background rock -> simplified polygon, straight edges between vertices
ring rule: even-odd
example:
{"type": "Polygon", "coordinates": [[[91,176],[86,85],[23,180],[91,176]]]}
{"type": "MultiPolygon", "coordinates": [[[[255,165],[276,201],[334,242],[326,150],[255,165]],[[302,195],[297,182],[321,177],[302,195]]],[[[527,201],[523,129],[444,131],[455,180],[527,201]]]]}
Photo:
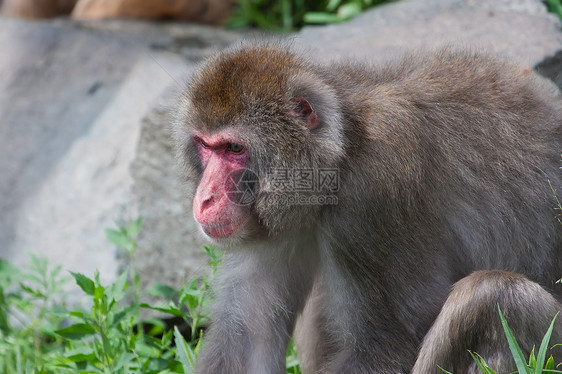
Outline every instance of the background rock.
{"type": "Polygon", "coordinates": [[[217,25],[224,23],[229,17],[235,3],[230,0],[168,0],[164,1],[158,0],[5,0],[0,12],[5,16],[27,18],[49,18],[72,14],[73,18],[82,19],[138,18],[147,19],[171,19],[184,20],[217,25]]]}
{"type": "Polygon", "coordinates": [[[65,269],[91,274],[98,268],[107,281],[113,279],[124,261],[106,240],[104,229],[131,220],[142,214],[145,218],[139,265],[147,280],[153,281],[164,272],[176,275],[175,283],[194,266],[199,266],[202,243],[186,249],[192,234],[182,207],[180,175],[176,171],[168,137],[170,120],[162,118],[153,126],[151,119],[174,102],[175,93],[182,87],[190,68],[183,54],[195,61],[198,50],[202,57],[235,40],[237,35],[208,27],[175,25],[157,26],[135,22],[79,23],[64,21],[53,23],[39,23],[0,19],[0,45],[4,56],[0,61],[0,134],[0,256],[20,265],[27,263],[29,251],[46,256],[53,262],[63,262],[65,269]],[[156,256],[162,248],[167,250],[163,257],[156,256]],[[163,149],[157,141],[163,138],[163,149]],[[154,263],[161,267],[155,271],[154,263]]]}
{"type": "Polygon", "coordinates": [[[548,13],[543,3],[538,0],[416,0],[414,1],[401,1],[383,5],[361,15],[344,25],[333,25],[325,27],[307,27],[300,33],[297,43],[313,48],[315,55],[320,59],[349,56],[382,62],[400,56],[405,51],[414,49],[423,50],[434,49],[440,46],[447,45],[480,49],[506,57],[523,66],[533,66],[562,49],[561,21],[553,14],[548,13]],[[345,53],[334,53],[334,51],[345,51],[345,53]]]}
{"type": "Polygon", "coordinates": [[[150,0],[79,0],[72,13],[73,17],[79,19],[135,18],[152,19],[171,19],[186,20],[218,25],[224,23],[229,17],[235,3],[229,0],[174,0],[170,1],[150,0]]]}
{"type": "Polygon", "coordinates": [[[11,17],[34,18],[50,18],[70,14],[74,6],[78,0],[3,0],[3,7],[0,0],[1,11],[2,15],[11,17]]]}
{"type": "MultiPolygon", "coordinates": [[[[163,281],[179,285],[185,277],[191,278],[204,267],[203,244],[192,220],[190,202],[182,196],[183,186],[173,155],[169,131],[176,96],[198,61],[239,40],[242,35],[190,24],[119,21],[57,21],[44,23],[0,19],[0,151],[0,256],[19,264],[24,264],[30,251],[44,255],[68,269],[91,275],[97,267],[107,280],[114,279],[119,267],[126,265],[126,259],[105,240],[104,229],[118,222],[131,221],[139,215],[145,218],[138,251],[138,269],[146,283],[163,281]]],[[[538,66],[543,74],[560,83],[562,39],[559,20],[547,12],[539,0],[466,1],[456,0],[405,0],[376,8],[345,24],[307,28],[291,37],[298,47],[320,61],[353,57],[383,63],[411,49],[435,48],[445,43],[455,46],[477,47],[503,55],[523,66],[538,66]]],[[[263,36],[246,36],[259,41],[263,36]]]]}

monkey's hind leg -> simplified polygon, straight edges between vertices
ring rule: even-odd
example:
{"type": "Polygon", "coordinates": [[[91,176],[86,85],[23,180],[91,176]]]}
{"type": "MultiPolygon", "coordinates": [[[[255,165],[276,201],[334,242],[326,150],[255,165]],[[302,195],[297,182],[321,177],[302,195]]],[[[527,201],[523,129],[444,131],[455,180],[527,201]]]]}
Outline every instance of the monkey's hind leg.
{"type": "MultiPolygon", "coordinates": [[[[439,367],[455,374],[476,374],[480,371],[468,351],[481,355],[492,369],[499,373],[509,373],[516,369],[502,326],[497,307],[499,305],[523,352],[527,357],[534,346],[536,352],[553,318],[562,307],[553,296],[538,284],[529,280],[523,276],[515,273],[495,270],[491,271],[477,271],[459,281],[455,284],[438,317],[424,339],[416,362],[411,374],[423,374],[442,373],[439,367]]],[[[550,346],[562,342],[562,322],[557,321],[550,341],[550,346]]],[[[553,355],[557,364],[562,358],[562,352],[558,347],[548,353],[553,355]]]]}

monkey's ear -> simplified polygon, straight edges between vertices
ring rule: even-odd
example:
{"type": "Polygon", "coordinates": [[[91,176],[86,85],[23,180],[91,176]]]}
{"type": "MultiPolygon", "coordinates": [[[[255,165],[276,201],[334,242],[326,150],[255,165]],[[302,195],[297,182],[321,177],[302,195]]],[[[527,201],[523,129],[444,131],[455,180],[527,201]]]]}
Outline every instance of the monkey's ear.
{"type": "Polygon", "coordinates": [[[289,100],[293,105],[293,109],[289,113],[294,116],[302,118],[306,123],[307,128],[311,130],[317,127],[319,119],[315,111],[312,107],[310,103],[303,97],[295,97],[289,100]]]}

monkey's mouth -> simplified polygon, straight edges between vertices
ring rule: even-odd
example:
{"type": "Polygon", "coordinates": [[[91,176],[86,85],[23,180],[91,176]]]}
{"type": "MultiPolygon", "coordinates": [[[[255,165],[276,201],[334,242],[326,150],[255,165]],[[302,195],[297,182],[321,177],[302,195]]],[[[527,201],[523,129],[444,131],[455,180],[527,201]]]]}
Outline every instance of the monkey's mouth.
{"type": "Polygon", "coordinates": [[[201,227],[205,234],[212,238],[219,239],[223,238],[227,238],[233,236],[239,228],[241,224],[234,222],[227,222],[229,223],[212,225],[201,224],[201,227]]]}

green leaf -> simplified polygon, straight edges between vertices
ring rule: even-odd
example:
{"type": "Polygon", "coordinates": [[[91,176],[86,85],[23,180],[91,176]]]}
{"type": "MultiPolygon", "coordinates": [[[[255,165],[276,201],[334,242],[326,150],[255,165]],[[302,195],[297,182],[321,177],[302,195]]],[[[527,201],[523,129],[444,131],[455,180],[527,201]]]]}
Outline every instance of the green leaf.
{"type": "Polygon", "coordinates": [[[91,347],[89,346],[81,346],[81,347],[68,351],[64,353],[64,357],[74,362],[89,361],[91,361],[95,359],[95,353],[91,347]]]}
{"type": "Polygon", "coordinates": [[[31,260],[32,264],[31,269],[35,270],[38,274],[44,277],[46,277],[48,270],[48,263],[46,258],[38,256],[32,253],[31,256],[31,260]]]}
{"type": "Polygon", "coordinates": [[[76,281],[76,282],[80,287],[86,294],[91,296],[94,295],[95,291],[95,286],[94,281],[84,275],[80,273],[78,273],[70,272],[76,281]]]}
{"type": "Polygon", "coordinates": [[[537,362],[536,361],[535,352],[535,347],[534,345],[530,353],[528,362],[528,366],[531,367],[536,367],[537,362]]]}
{"type": "Polygon", "coordinates": [[[187,303],[190,310],[196,308],[199,304],[204,294],[202,290],[197,288],[197,281],[194,285],[193,281],[186,289],[186,287],[182,288],[180,294],[179,305],[183,305],[187,303]]]}
{"type": "Polygon", "coordinates": [[[294,22],[292,14],[293,14],[292,5],[291,1],[289,0],[283,0],[281,3],[281,13],[282,25],[284,30],[289,31],[291,28],[294,22]]]}
{"type": "Polygon", "coordinates": [[[37,297],[41,297],[45,295],[39,290],[36,290],[30,287],[29,287],[22,283],[20,283],[20,286],[22,290],[32,295],[37,297]]]}
{"type": "Polygon", "coordinates": [[[222,251],[213,247],[208,246],[204,246],[204,250],[211,260],[208,263],[213,267],[215,267],[220,263],[223,253],[222,251]]]}
{"type": "Polygon", "coordinates": [[[174,298],[178,296],[178,291],[174,288],[168,285],[161,283],[157,283],[148,289],[149,294],[155,297],[169,299],[174,298]]]}
{"type": "Polygon", "coordinates": [[[150,319],[143,320],[144,324],[152,325],[149,331],[147,332],[149,336],[155,336],[161,334],[167,330],[167,326],[165,322],[158,318],[148,318],[150,319]]]}
{"type": "Polygon", "coordinates": [[[25,273],[27,274],[22,274],[22,278],[23,278],[26,280],[28,280],[38,285],[42,285],[43,284],[43,280],[39,277],[37,275],[33,274],[25,273]]]}
{"type": "Polygon", "coordinates": [[[78,323],[80,324],[75,324],[65,328],[61,329],[55,331],[55,333],[67,338],[76,340],[93,334],[96,332],[93,326],[89,324],[83,323],[78,323]]]}
{"type": "Polygon", "coordinates": [[[5,260],[0,258],[0,278],[8,278],[15,277],[21,274],[21,272],[14,266],[9,262],[5,260]]]}
{"type": "Polygon", "coordinates": [[[190,356],[188,353],[188,347],[187,343],[181,334],[177,326],[174,326],[174,335],[175,339],[174,340],[177,350],[177,358],[181,363],[185,373],[191,373],[193,370],[193,364],[192,366],[193,356],[190,360],[190,356]]]}
{"type": "Polygon", "coordinates": [[[113,372],[117,372],[123,368],[128,366],[130,363],[134,362],[136,357],[134,354],[127,352],[121,352],[118,357],[117,361],[115,363],[112,368],[113,372]]]}
{"type": "Polygon", "coordinates": [[[159,311],[173,315],[180,317],[184,317],[185,315],[180,309],[171,302],[167,305],[156,306],[152,306],[148,304],[144,303],[140,305],[143,308],[155,310],[159,311]]]}
{"type": "Polygon", "coordinates": [[[110,300],[113,300],[117,302],[121,300],[125,295],[128,287],[127,282],[129,272],[128,267],[120,274],[116,281],[107,288],[106,294],[110,300]]]}
{"type": "Polygon", "coordinates": [[[342,19],[336,15],[328,13],[320,12],[307,12],[304,16],[304,22],[311,24],[324,24],[337,23],[342,21],[342,19]]]}
{"type": "Polygon", "coordinates": [[[139,218],[130,224],[129,225],[127,229],[127,232],[130,238],[136,238],[140,232],[142,227],[142,219],[140,216],[139,218]]]}
{"type": "Polygon", "coordinates": [[[175,366],[176,362],[175,360],[156,358],[151,358],[147,367],[150,372],[159,373],[163,372],[163,371],[172,367],[175,366]]]}
{"type": "Polygon", "coordinates": [[[113,314],[113,319],[110,326],[114,327],[118,324],[124,319],[131,316],[135,316],[137,311],[139,307],[137,304],[133,304],[124,308],[113,314]]]}
{"type": "MultiPolygon", "coordinates": [[[[72,316],[82,318],[86,318],[87,316],[84,312],[80,311],[74,311],[67,313],[72,316]]],[[[64,313],[63,311],[62,313],[64,313]]]]}
{"type": "Polygon", "coordinates": [[[530,368],[526,365],[526,361],[521,349],[518,344],[501,311],[499,304],[498,305],[498,309],[504,332],[508,341],[509,346],[517,368],[520,374],[533,374],[530,368]]]}
{"type": "Polygon", "coordinates": [[[62,269],[62,265],[59,264],[55,266],[51,272],[50,276],[53,280],[58,276],[62,269]]]}
{"type": "Polygon", "coordinates": [[[95,286],[94,293],[93,295],[95,300],[102,302],[106,301],[104,296],[106,295],[105,293],[105,289],[106,288],[101,285],[100,274],[98,270],[96,270],[94,274],[94,278],[95,286]]]}
{"type": "Polygon", "coordinates": [[[135,351],[139,353],[141,356],[146,357],[153,357],[155,349],[151,346],[142,342],[138,342],[135,346],[135,351]]]}
{"type": "MultiPolygon", "coordinates": [[[[163,343],[162,345],[162,340],[148,335],[143,336],[144,344],[148,347],[150,347],[157,350],[162,350],[167,349],[165,345],[163,343]]],[[[172,330],[167,330],[170,331],[172,330]]]]}
{"type": "Polygon", "coordinates": [[[548,349],[549,342],[553,331],[554,324],[558,315],[558,312],[553,319],[551,323],[549,328],[545,334],[542,340],[537,356],[537,360],[536,367],[538,371],[535,373],[541,374],[546,360],[546,353],[548,349]]]}
{"type": "Polygon", "coordinates": [[[481,356],[477,353],[474,354],[470,351],[468,351],[482,372],[486,374],[496,374],[496,372],[490,368],[482,356],[481,356]]]}
{"type": "Polygon", "coordinates": [[[115,245],[120,248],[128,250],[130,246],[131,242],[126,233],[119,231],[118,231],[111,229],[106,229],[106,236],[109,242],[115,245]]]}
{"type": "Polygon", "coordinates": [[[328,2],[326,6],[326,11],[328,12],[332,12],[337,9],[337,8],[341,3],[342,0],[328,0],[328,2]]]}
{"type": "Polygon", "coordinates": [[[362,10],[360,4],[356,2],[355,2],[344,4],[338,8],[337,14],[340,19],[347,20],[360,14],[362,10]]]}
{"type": "Polygon", "coordinates": [[[547,361],[545,367],[546,370],[544,371],[550,370],[554,370],[555,368],[554,360],[552,354],[547,361]]]}

